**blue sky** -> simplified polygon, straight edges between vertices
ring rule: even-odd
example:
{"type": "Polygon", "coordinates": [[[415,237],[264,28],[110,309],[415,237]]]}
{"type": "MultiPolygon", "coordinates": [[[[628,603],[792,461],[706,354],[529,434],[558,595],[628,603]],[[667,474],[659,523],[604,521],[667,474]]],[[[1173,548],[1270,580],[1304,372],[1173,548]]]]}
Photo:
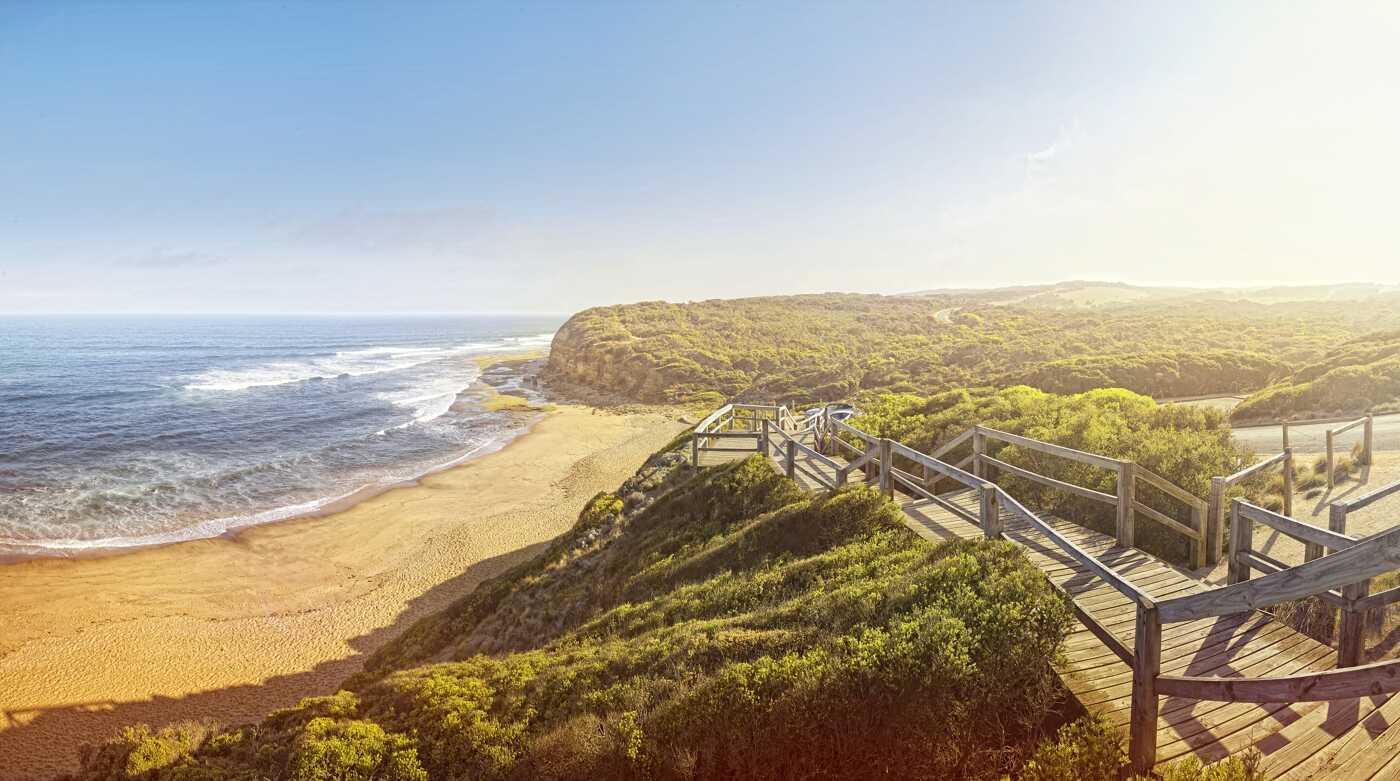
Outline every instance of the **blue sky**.
{"type": "Polygon", "coordinates": [[[0,4],[0,311],[566,311],[609,302],[835,290],[886,292],[1088,278],[1167,284],[1275,284],[1400,280],[1391,191],[1400,179],[1400,59],[1394,6],[1296,4],[900,3],[68,4],[0,4]]]}

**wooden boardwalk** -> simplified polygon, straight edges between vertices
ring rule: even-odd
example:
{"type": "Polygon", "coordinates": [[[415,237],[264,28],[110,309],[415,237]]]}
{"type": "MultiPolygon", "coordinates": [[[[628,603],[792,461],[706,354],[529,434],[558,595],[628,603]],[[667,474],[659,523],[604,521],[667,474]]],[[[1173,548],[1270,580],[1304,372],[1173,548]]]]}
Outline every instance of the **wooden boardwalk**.
{"type": "MultiPolygon", "coordinates": [[[[1382,694],[1320,702],[1269,703],[1225,702],[1163,697],[1157,714],[1157,766],[1193,755],[1205,764],[1252,749],[1262,753],[1264,773],[1270,778],[1371,780],[1400,779],[1400,697],[1382,694]]],[[[1255,678],[1334,670],[1338,652],[1257,611],[1179,623],[1162,628],[1161,673],[1178,675],[1255,678]]],[[[1033,563],[1130,649],[1134,647],[1136,604],[1065,553],[1044,532],[1004,508],[1000,512],[1005,537],[1022,545],[1033,563]]],[[[1127,732],[1131,714],[1133,671],[1082,622],[1076,621],[1056,668],[1070,693],[1089,712],[1102,714],[1127,732]]],[[[1042,516],[1055,530],[1157,600],[1200,592],[1206,588],[1187,574],[1135,548],[1119,546],[1113,538],[1053,516],[1042,516]]],[[[940,501],[896,495],[908,526],[925,539],[983,538],[985,532],[977,522],[980,503],[972,490],[941,494],[940,501]]],[[[810,490],[825,490],[835,482],[832,466],[800,452],[793,478],[810,490]]],[[[701,461],[715,462],[738,454],[713,453],[701,461]]],[[[783,458],[773,454],[772,460],[783,470],[783,458]]]]}

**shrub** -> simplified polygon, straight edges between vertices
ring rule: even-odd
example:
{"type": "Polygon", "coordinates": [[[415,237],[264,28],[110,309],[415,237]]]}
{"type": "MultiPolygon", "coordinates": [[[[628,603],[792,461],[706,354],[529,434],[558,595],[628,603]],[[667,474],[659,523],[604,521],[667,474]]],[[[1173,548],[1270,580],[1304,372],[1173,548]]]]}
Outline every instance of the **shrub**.
{"type": "MultiPolygon", "coordinates": [[[[415,628],[347,691],[308,700],[251,725],[176,744],[140,781],[435,779],[786,777],[887,774],[928,778],[969,777],[1004,772],[1036,738],[1060,691],[1050,664],[1072,621],[1067,605],[1042,574],[1010,543],[978,540],[928,544],[904,527],[893,504],[864,485],[821,497],[804,494],[758,457],[699,471],[664,459],[669,471],[640,473],[615,494],[599,494],[585,508],[578,524],[534,560],[415,628]],[[473,642],[483,635],[503,644],[487,656],[473,642]],[[651,500],[620,503],[635,488],[651,500]]],[[[138,730],[100,756],[124,759],[151,736],[138,730]]],[[[100,775],[109,762],[89,764],[90,778],[135,779],[122,771],[100,775]]]]}
{"type": "MultiPolygon", "coordinates": [[[[1118,781],[1127,762],[1122,736],[1112,724],[1102,717],[1086,716],[1060,728],[1054,739],[1042,742],[1016,777],[1020,781],[1118,781]]],[[[1263,781],[1262,754],[1252,751],[1204,767],[1195,757],[1188,757],[1169,764],[1159,774],[1160,781],[1263,781]]],[[[1133,781],[1148,781],[1135,776],[1133,781]]]]}
{"type": "Polygon", "coordinates": [[[414,743],[404,736],[386,733],[378,724],[366,721],[345,721],[320,716],[309,721],[297,739],[289,761],[286,776],[289,781],[426,781],[428,775],[419,764],[414,743]]]}

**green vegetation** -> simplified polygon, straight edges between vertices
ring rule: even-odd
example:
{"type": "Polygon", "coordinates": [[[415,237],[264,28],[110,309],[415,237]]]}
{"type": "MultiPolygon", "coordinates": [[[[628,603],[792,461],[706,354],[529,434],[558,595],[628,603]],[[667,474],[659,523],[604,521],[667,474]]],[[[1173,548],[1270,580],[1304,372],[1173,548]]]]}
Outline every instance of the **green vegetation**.
{"type": "Polygon", "coordinates": [[[1367,336],[1349,341],[1328,352],[1317,361],[1306,365],[1284,381],[1266,388],[1251,396],[1235,408],[1230,417],[1238,422],[1343,416],[1395,411],[1400,410],[1400,330],[1367,336]]]}
{"type": "Polygon", "coordinates": [[[1314,361],[1364,327],[1347,313],[1322,305],[1265,305],[1210,300],[1067,311],[986,305],[958,296],[915,297],[829,294],[706,301],[683,304],[654,302],[589,309],[574,316],[556,335],[549,361],[550,376],[622,394],[641,401],[713,404],[727,400],[808,402],[845,399],[875,392],[933,393],[957,387],[1030,384],[1067,393],[1114,385],[1161,398],[1254,390],[1287,376],[1289,368],[1314,361]]]}
{"type": "MultiPolygon", "coordinates": [[[[1127,762],[1122,736],[1105,719],[1085,717],[1062,727],[1053,740],[1043,741],[1017,777],[1018,781],[1118,781],[1120,770],[1127,762]]],[[[1263,781],[1262,758],[1258,753],[1249,753],[1204,767],[1192,757],[1171,764],[1160,776],[1161,781],[1263,781]]]]}
{"type": "Polygon", "coordinates": [[[806,496],[759,458],[699,471],[661,455],[615,493],[599,495],[584,509],[576,526],[541,556],[420,623],[382,651],[337,695],[308,699],[257,724],[230,729],[131,730],[92,753],[78,779],[359,779],[835,777],[883,775],[932,778],[994,777],[1013,770],[1038,737],[1059,695],[1050,664],[1071,619],[1063,600],[1011,543],[962,542],[928,546],[899,523],[894,506],[872,490],[857,486],[828,497],[806,496]]]}
{"type": "MultiPolygon", "coordinates": [[[[1102,455],[1131,460],[1203,499],[1209,495],[1210,477],[1234,472],[1239,454],[1221,415],[1213,409],[1180,405],[1158,406],[1152,399],[1120,389],[1092,391],[1074,395],[1055,395],[1024,386],[1001,389],[962,389],[925,397],[909,394],[887,395],[868,400],[851,425],[876,435],[891,438],[925,453],[978,424],[1102,455]]],[[[1111,535],[1116,521],[1114,507],[1012,476],[997,477],[997,482],[1030,507],[1064,517],[1111,535]]],[[[989,443],[990,456],[1056,479],[1112,494],[1117,492],[1117,472],[1009,445],[989,443]]],[[[1186,562],[1189,550],[1186,538],[1141,515],[1137,521],[1138,546],[1169,560],[1186,562]]],[[[1137,499],[1187,524],[1191,519],[1182,504],[1140,483],[1137,499]]],[[[967,443],[944,458],[954,463],[971,453],[967,443]]]]}

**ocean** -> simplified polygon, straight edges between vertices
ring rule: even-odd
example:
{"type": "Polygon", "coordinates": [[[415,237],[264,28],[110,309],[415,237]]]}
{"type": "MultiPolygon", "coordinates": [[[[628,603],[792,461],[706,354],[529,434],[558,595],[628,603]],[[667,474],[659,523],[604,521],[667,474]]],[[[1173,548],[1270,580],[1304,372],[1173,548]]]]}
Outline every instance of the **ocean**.
{"type": "Polygon", "coordinates": [[[238,528],[317,512],[500,448],[529,424],[520,414],[486,411],[474,386],[481,374],[473,357],[545,348],[563,317],[517,316],[4,316],[0,318],[0,558],[69,555],[215,536],[238,528]]]}

